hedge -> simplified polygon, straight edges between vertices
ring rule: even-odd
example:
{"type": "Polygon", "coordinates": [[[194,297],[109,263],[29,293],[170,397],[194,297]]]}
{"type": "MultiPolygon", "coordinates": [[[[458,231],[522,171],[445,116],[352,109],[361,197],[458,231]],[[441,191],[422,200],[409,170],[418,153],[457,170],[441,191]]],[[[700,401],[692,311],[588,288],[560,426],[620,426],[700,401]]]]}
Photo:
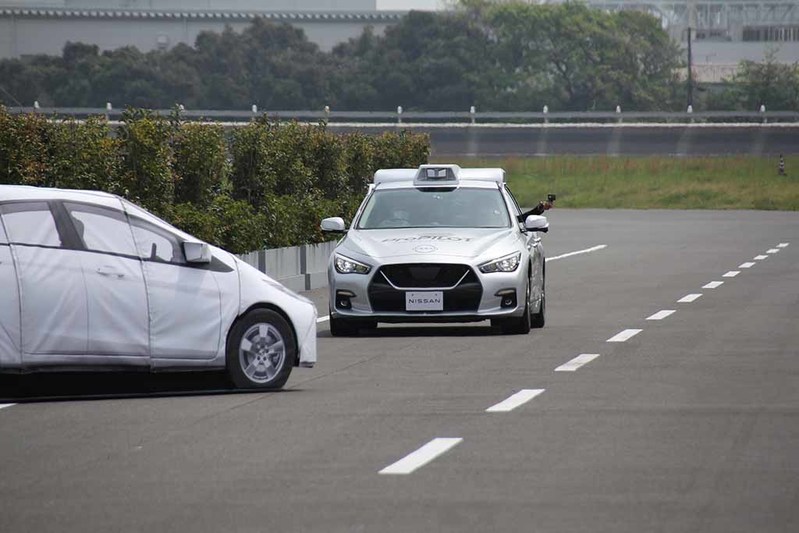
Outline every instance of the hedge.
{"type": "Polygon", "coordinates": [[[147,110],[130,109],[125,112],[121,124],[114,129],[102,115],[79,121],[72,118],[46,117],[39,114],[13,115],[0,105],[0,183],[109,191],[132,200],[199,238],[238,254],[258,249],[320,242],[326,239],[319,229],[319,220],[329,216],[352,217],[366,191],[374,171],[380,168],[415,167],[428,161],[429,136],[401,131],[372,136],[357,133],[338,135],[329,131],[326,124],[310,125],[277,122],[264,116],[245,126],[226,131],[221,125],[183,122],[177,112],[166,118],[147,110]]]}

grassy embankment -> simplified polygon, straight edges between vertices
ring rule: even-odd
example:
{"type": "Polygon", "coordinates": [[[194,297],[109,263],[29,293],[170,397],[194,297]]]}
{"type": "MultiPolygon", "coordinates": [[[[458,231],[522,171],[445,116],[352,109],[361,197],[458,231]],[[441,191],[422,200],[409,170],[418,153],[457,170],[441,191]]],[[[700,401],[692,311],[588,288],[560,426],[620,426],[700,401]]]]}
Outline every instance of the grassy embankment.
{"type": "Polygon", "coordinates": [[[661,157],[553,157],[544,158],[462,159],[454,162],[464,167],[501,167],[506,170],[510,187],[521,205],[530,206],[545,198],[549,192],[558,194],[557,206],[563,208],[704,209],[799,210],[799,156],[785,157],[786,176],[778,176],[778,158],[746,156],[681,158],[661,157]]]}

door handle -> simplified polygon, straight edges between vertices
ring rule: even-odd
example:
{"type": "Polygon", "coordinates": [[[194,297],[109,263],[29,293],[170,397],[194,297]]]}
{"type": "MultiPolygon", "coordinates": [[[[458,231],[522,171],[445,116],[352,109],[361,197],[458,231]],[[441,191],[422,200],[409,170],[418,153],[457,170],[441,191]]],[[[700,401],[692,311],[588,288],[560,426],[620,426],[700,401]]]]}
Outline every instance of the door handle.
{"type": "Polygon", "coordinates": [[[115,276],[120,279],[126,275],[113,267],[105,266],[97,268],[97,273],[104,276],[115,276]]]}

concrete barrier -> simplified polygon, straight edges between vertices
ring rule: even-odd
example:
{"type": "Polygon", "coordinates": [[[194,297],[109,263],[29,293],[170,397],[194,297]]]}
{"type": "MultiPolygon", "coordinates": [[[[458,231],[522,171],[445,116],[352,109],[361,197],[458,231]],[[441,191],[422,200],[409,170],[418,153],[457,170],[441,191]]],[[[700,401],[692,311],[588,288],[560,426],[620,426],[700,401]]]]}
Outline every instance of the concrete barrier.
{"type": "Polygon", "coordinates": [[[327,286],[327,268],[330,256],[335,248],[337,241],[330,241],[324,243],[273,249],[266,249],[237,256],[243,261],[274,278],[292,290],[299,291],[309,290],[327,286]]]}

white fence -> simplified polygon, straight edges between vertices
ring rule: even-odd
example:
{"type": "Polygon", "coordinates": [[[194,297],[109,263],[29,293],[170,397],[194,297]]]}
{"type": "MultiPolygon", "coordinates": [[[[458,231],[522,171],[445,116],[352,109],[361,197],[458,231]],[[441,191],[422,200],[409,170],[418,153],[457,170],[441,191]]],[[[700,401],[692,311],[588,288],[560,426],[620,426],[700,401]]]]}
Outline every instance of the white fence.
{"type": "Polygon", "coordinates": [[[309,290],[327,286],[327,268],[329,259],[338,241],[331,241],[323,243],[283,248],[261,250],[240,255],[240,259],[277,280],[292,290],[299,291],[309,290]]]}

